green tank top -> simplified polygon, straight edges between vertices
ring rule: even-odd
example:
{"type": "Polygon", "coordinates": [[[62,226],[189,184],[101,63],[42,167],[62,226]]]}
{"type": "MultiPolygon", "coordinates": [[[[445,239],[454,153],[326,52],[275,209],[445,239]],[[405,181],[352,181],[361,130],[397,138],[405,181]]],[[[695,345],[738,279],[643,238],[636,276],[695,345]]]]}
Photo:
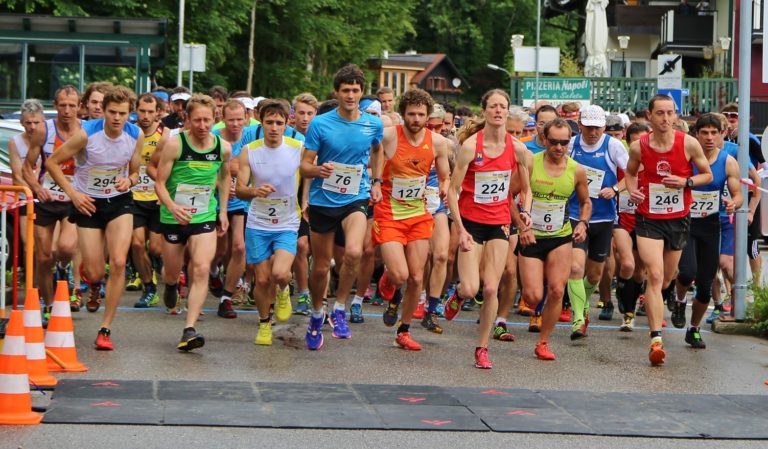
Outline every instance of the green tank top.
{"type": "MultiPolygon", "coordinates": [[[[169,177],[166,182],[166,188],[174,202],[188,209],[192,215],[191,224],[215,221],[217,214],[216,184],[219,170],[223,161],[221,140],[219,136],[214,136],[214,145],[208,149],[200,150],[194,148],[189,144],[185,131],[178,134],[180,142],[179,154],[174,164],[169,177]]],[[[161,204],[160,213],[160,222],[167,224],[178,224],[172,214],[165,206],[161,204]]]]}
{"type": "Polygon", "coordinates": [[[549,176],[544,167],[544,151],[533,155],[533,168],[530,181],[532,194],[531,217],[533,230],[535,238],[550,238],[563,237],[573,234],[569,218],[569,210],[568,201],[575,188],[575,172],[578,164],[568,156],[566,168],[560,176],[555,178],[549,176]]]}

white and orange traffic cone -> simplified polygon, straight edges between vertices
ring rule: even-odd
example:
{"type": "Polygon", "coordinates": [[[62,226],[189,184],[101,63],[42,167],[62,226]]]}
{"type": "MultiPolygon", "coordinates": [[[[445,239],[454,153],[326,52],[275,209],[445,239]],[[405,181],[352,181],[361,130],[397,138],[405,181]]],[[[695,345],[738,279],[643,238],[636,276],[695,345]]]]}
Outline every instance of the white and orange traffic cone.
{"type": "Polygon", "coordinates": [[[42,419],[42,415],[32,411],[32,403],[27,370],[27,363],[24,332],[23,315],[22,310],[13,310],[10,314],[4,345],[0,358],[0,424],[13,425],[25,425],[38,424],[42,419]]]}
{"type": "Polygon", "coordinates": [[[66,280],[57,282],[54,302],[45,337],[48,370],[52,372],[83,372],[89,369],[78,360],[74,337],[74,331],[69,302],[68,284],[66,280]]]}
{"type": "Polygon", "coordinates": [[[49,374],[48,366],[46,360],[44,336],[42,326],[41,311],[39,301],[39,294],[37,288],[27,288],[26,293],[23,313],[26,351],[28,366],[28,371],[30,384],[39,387],[56,387],[58,380],[49,374]]]}

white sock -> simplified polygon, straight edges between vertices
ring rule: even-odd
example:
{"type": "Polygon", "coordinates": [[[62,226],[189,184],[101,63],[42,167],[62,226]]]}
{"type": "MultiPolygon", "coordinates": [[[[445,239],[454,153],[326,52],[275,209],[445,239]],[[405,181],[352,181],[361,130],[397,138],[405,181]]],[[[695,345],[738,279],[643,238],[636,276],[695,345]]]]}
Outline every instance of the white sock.
{"type": "Polygon", "coordinates": [[[334,311],[338,310],[345,311],[346,309],[346,304],[343,304],[337,301],[335,301],[333,308],[334,311]]]}
{"type": "Polygon", "coordinates": [[[231,297],[224,295],[222,295],[220,299],[220,303],[222,303],[226,300],[231,300],[231,297]]]}
{"type": "Polygon", "coordinates": [[[497,317],[496,322],[495,320],[495,325],[504,324],[506,324],[507,321],[506,318],[501,317],[497,317]]]}
{"type": "Polygon", "coordinates": [[[355,304],[362,305],[363,301],[363,297],[356,295],[353,298],[352,302],[353,306],[355,304]]]}
{"type": "Polygon", "coordinates": [[[311,313],[312,318],[316,318],[315,319],[324,317],[324,312],[322,308],[318,310],[314,309],[313,309],[311,313]]]}

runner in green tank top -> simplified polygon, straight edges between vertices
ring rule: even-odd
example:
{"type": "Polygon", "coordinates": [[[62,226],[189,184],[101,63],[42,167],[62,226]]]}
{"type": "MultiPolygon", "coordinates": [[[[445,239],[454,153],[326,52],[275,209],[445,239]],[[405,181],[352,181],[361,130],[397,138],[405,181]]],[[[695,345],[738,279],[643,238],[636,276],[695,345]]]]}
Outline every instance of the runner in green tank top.
{"type": "Polygon", "coordinates": [[[188,310],[185,328],[177,349],[187,351],[201,347],[205,344],[204,337],[196,332],[194,326],[200,314],[208,289],[209,272],[217,237],[225,234],[229,225],[226,206],[217,213],[216,190],[221,204],[227,204],[230,190],[230,175],[228,164],[231,152],[231,145],[210,133],[214,121],[215,101],[206,95],[194,95],[187,104],[187,116],[190,123],[189,130],[169,139],[160,156],[156,181],[156,192],[161,204],[161,220],[164,238],[163,251],[165,289],[163,299],[170,313],[179,313],[177,283],[184,259],[185,248],[189,251],[188,269],[191,280],[188,296],[188,310]]]}
{"type": "Polygon", "coordinates": [[[571,270],[572,241],[579,242],[584,241],[591,211],[587,179],[585,169],[566,155],[571,133],[570,126],[563,120],[558,118],[545,124],[543,135],[546,150],[530,158],[528,165],[530,172],[531,198],[526,198],[526,209],[531,211],[531,227],[520,232],[520,244],[519,271],[523,287],[523,299],[534,310],[544,297],[543,285],[546,280],[548,288],[542,319],[541,335],[535,349],[536,356],[543,360],[555,360],[555,354],[548,348],[548,338],[559,318],[565,286],[571,270]],[[579,222],[573,230],[569,220],[568,200],[575,190],[579,201],[579,222]]]}

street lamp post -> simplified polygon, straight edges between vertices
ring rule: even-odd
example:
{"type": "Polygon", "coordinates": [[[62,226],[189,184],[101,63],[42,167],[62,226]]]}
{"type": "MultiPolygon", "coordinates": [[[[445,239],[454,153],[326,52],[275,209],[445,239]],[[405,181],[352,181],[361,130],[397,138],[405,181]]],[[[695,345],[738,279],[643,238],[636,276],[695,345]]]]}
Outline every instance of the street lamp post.
{"type": "Polygon", "coordinates": [[[624,77],[627,77],[626,69],[625,52],[628,47],[628,44],[630,40],[630,36],[626,35],[619,35],[618,38],[620,48],[622,51],[622,72],[624,77]]]}
{"type": "MultiPolygon", "coordinates": [[[[510,44],[513,51],[513,57],[515,54],[517,49],[523,46],[524,35],[520,34],[513,34],[510,39],[510,44]]],[[[520,87],[518,77],[518,73],[515,69],[514,74],[514,94],[511,88],[510,95],[513,95],[512,100],[517,104],[522,104],[521,100],[518,96],[520,92],[520,87]]]]}
{"type": "Polygon", "coordinates": [[[503,72],[509,77],[510,81],[510,96],[512,99],[514,95],[513,92],[513,75],[507,70],[495,64],[490,64],[490,63],[486,65],[489,69],[497,71],[501,71],[503,72]]]}
{"type": "Polygon", "coordinates": [[[728,51],[730,47],[731,41],[731,37],[723,36],[719,38],[720,49],[723,55],[722,58],[722,69],[723,77],[728,76],[728,71],[726,66],[727,56],[728,51]]]}

